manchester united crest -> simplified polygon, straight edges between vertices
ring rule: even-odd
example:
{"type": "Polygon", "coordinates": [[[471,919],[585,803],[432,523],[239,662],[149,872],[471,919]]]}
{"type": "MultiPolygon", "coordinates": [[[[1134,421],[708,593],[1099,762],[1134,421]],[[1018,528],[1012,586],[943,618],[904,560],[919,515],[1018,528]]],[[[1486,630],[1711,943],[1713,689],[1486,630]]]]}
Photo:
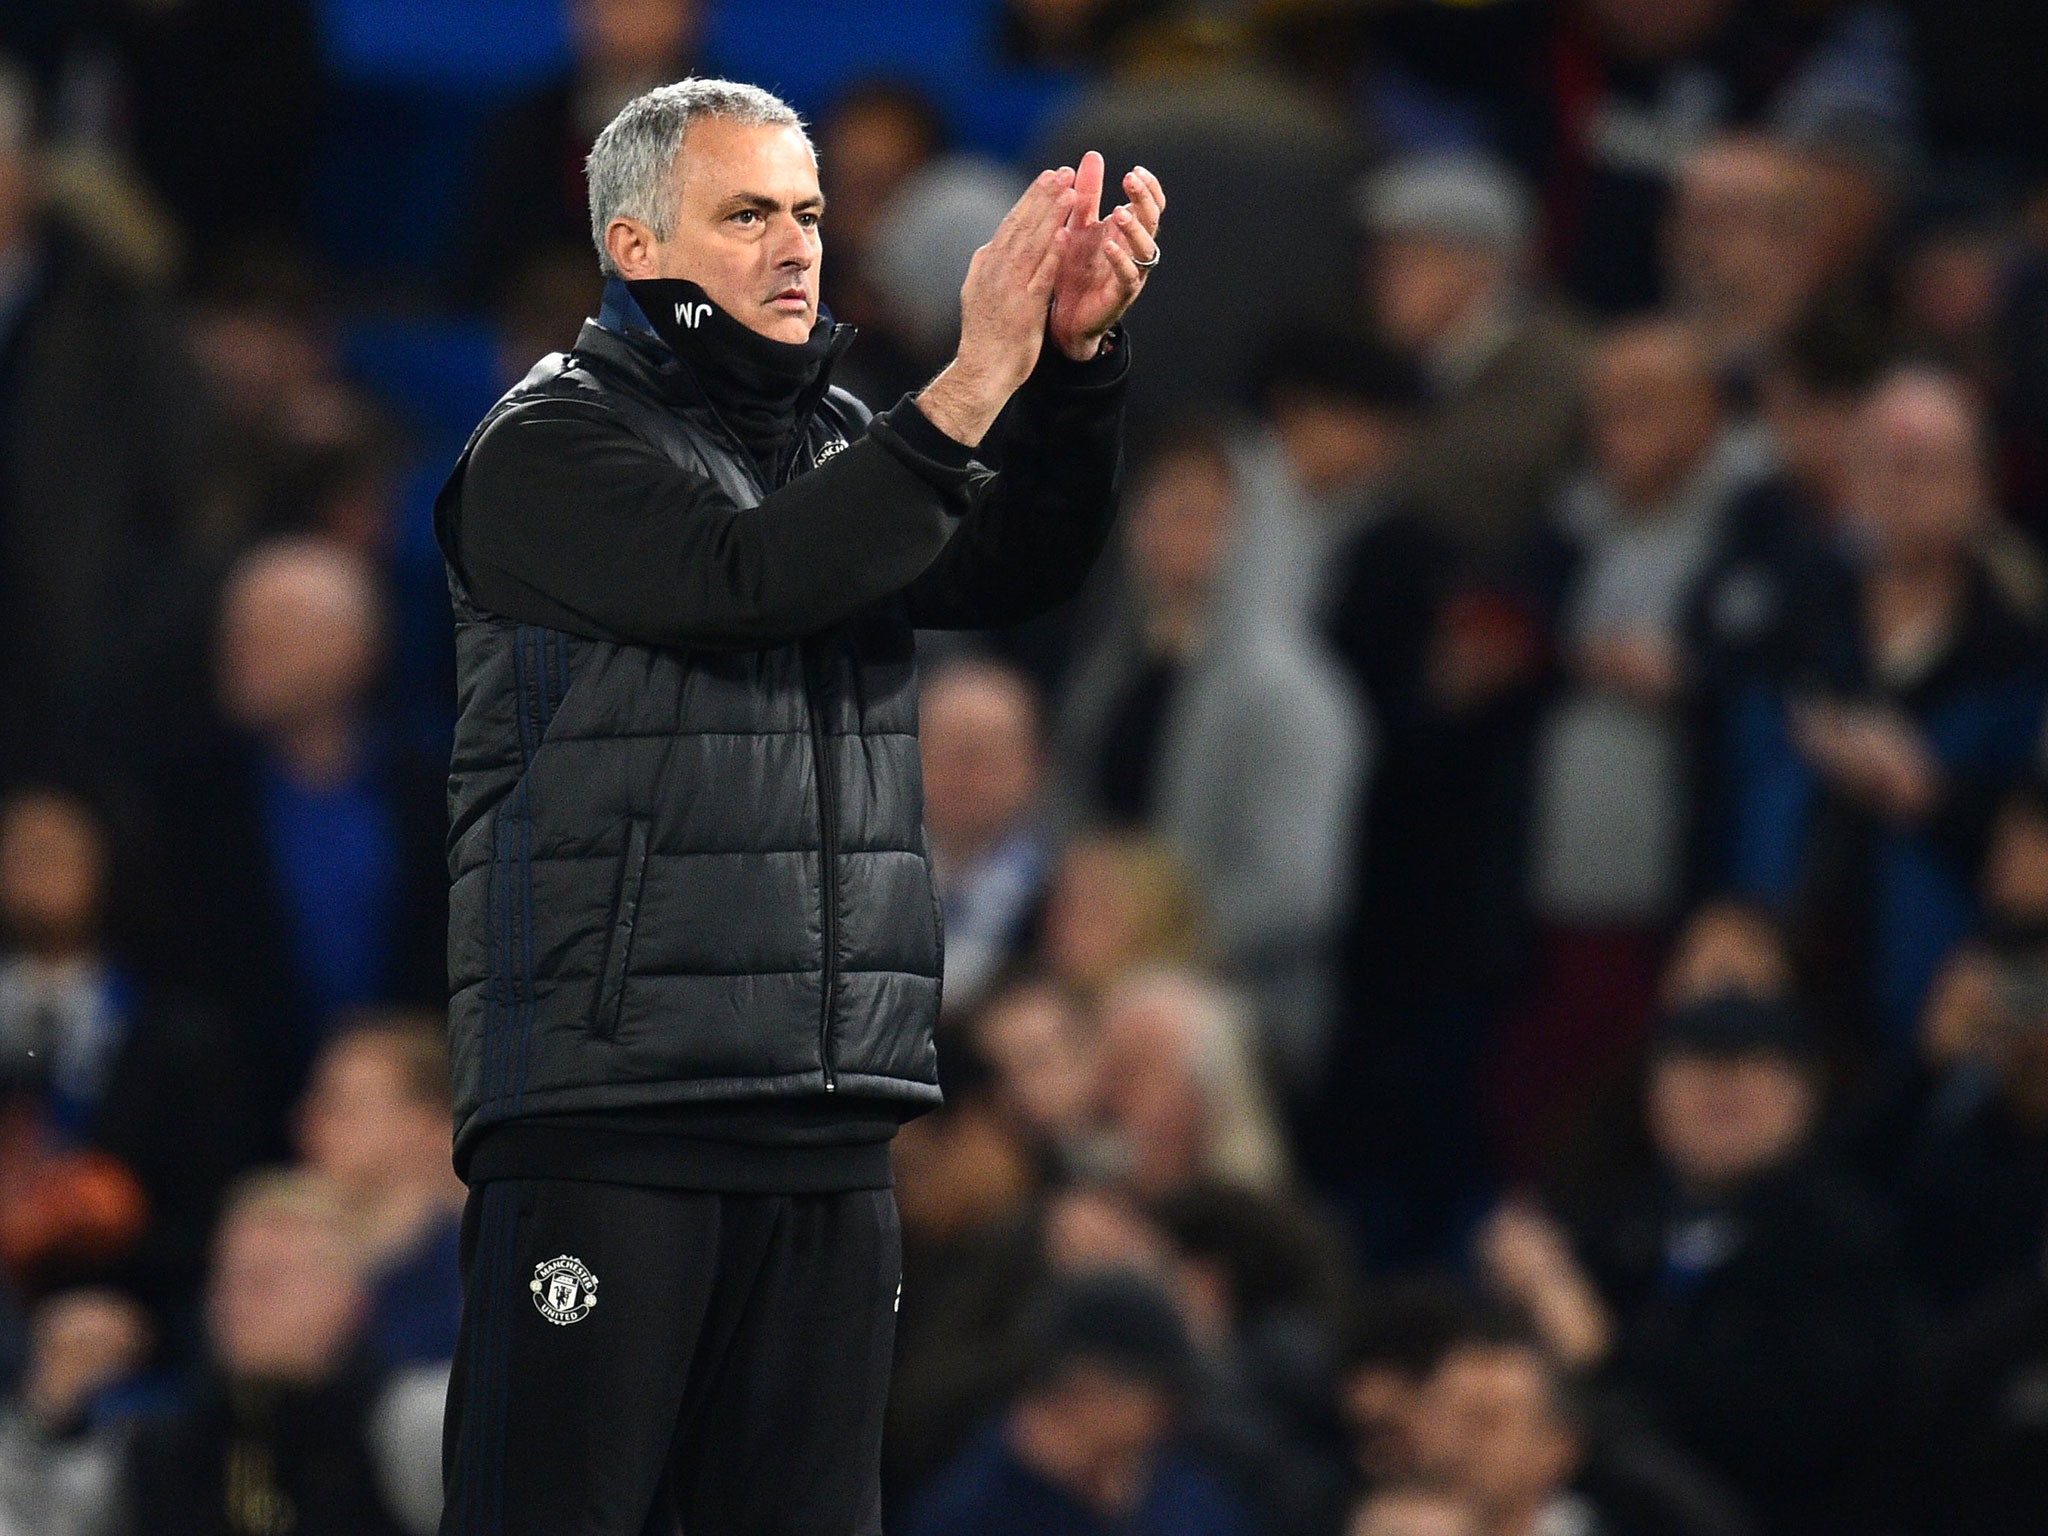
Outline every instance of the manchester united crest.
{"type": "Polygon", "coordinates": [[[583,1320],[595,1306],[598,1280],[581,1260],[562,1254],[538,1265],[530,1285],[536,1307],[549,1322],[565,1326],[583,1320]]]}

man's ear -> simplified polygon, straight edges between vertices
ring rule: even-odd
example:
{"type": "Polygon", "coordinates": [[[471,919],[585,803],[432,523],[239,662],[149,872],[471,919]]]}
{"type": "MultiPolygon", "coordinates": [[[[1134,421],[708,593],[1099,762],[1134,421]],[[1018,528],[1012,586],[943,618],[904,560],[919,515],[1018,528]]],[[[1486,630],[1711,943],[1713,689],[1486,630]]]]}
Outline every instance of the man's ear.
{"type": "Polygon", "coordinates": [[[628,281],[658,276],[658,261],[655,251],[656,241],[651,227],[638,220],[621,216],[612,219],[606,227],[605,242],[607,252],[620,275],[628,281]]]}

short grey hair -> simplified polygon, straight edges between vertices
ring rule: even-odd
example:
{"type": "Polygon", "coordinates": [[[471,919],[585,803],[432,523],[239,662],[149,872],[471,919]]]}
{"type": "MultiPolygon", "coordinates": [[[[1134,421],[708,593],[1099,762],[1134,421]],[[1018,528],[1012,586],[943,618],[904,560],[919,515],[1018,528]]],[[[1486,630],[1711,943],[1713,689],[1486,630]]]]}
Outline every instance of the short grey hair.
{"type": "Polygon", "coordinates": [[[628,102],[598,136],[585,164],[592,236],[601,269],[608,277],[618,275],[605,243],[605,231],[612,220],[623,216],[645,222],[660,240],[671,236],[676,218],[675,166],[687,128],[700,118],[717,117],[747,126],[806,127],[796,111],[773,93],[744,82],[693,77],[652,89],[628,102]]]}

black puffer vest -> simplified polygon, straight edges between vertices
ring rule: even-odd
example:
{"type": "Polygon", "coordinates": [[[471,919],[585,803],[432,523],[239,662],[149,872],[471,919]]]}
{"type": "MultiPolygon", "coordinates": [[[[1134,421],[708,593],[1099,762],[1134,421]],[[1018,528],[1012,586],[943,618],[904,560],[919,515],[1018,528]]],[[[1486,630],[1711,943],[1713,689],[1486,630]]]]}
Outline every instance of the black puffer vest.
{"type": "MultiPolygon", "coordinates": [[[[450,565],[457,630],[459,708],[449,792],[451,1034],[458,1162],[485,1128],[526,1115],[838,1093],[930,1105],[939,1101],[933,1033],[940,995],[941,921],[922,825],[912,628],[900,603],[886,601],[803,643],[745,653],[651,648],[571,635],[480,610],[450,565]]],[[[573,399],[615,411],[624,427],[748,508],[766,493],[748,456],[706,403],[687,403],[686,369],[596,325],[586,325],[574,351],[546,359],[484,418],[441,495],[459,497],[470,449],[498,414],[532,398],[573,399]]],[[[821,378],[791,470],[809,468],[866,429],[866,408],[821,378]]]]}

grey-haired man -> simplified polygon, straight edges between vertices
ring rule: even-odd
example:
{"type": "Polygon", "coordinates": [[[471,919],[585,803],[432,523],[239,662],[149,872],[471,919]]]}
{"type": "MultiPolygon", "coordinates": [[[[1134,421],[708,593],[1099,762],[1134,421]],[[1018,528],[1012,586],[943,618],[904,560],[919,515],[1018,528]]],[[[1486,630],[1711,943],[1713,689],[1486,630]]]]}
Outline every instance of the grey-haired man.
{"type": "Polygon", "coordinates": [[[1141,170],[1124,179],[1131,203],[1100,219],[1101,157],[1036,177],[968,270],[958,355],[924,390],[875,417],[828,378],[851,333],[818,315],[822,204],[811,145],[786,105],[749,85],[692,79],[636,98],[600,136],[586,168],[606,303],[569,353],[547,358],[484,419],[436,504],[458,621],[461,710],[451,777],[451,1014],[458,1166],[472,1187],[465,1224],[466,1306],[448,1414],[446,1536],[639,1536],[644,1531],[872,1536],[879,1531],[878,1454],[901,1264],[887,1144],[899,1122],[933,1105],[941,939],[920,814],[912,630],[1011,623],[1054,606],[1078,586],[1110,529],[1127,347],[1117,323],[1158,257],[1159,185],[1141,170]],[[1001,415],[999,474],[973,456],[1001,415]]]}

